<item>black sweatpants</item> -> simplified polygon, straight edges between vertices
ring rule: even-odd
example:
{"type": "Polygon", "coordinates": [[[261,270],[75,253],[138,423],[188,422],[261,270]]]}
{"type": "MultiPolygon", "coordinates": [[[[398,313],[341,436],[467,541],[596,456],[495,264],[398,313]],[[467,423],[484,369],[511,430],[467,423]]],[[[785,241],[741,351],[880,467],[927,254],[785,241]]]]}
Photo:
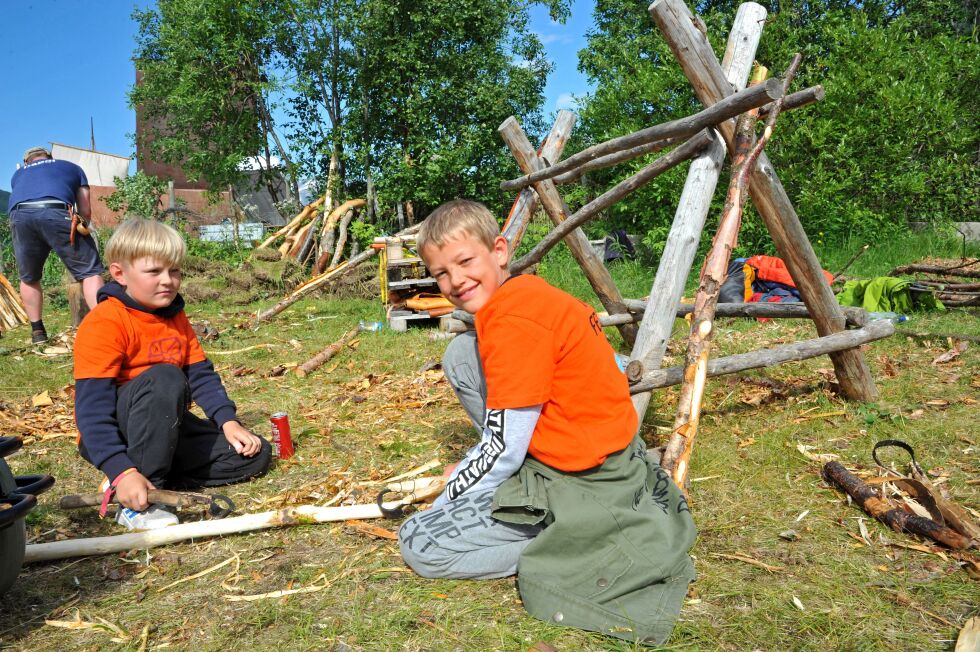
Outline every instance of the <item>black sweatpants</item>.
{"type": "Polygon", "coordinates": [[[158,488],[189,488],[199,486],[215,486],[239,482],[264,474],[268,469],[271,458],[271,445],[263,438],[260,451],[250,459],[236,452],[213,421],[200,418],[189,412],[190,394],[187,378],[180,368],[167,364],[157,364],[124,385],[118,391],[116,412],[120,430],[128,446],[127,453],[139,472],[158,488]]]}

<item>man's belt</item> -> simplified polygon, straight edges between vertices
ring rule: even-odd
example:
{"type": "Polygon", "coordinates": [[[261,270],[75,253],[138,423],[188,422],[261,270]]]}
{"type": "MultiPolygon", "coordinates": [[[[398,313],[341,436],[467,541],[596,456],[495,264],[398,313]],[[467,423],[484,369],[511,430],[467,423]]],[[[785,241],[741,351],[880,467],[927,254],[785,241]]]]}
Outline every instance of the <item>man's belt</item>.
{"type": "Polygon", "coordinates": [[[23,208],[53,208],[66,209],[70,207],[67,203],[60,201],[35,201],[31,202],[20,202],[14,206],[14,209],[23,208]]]}

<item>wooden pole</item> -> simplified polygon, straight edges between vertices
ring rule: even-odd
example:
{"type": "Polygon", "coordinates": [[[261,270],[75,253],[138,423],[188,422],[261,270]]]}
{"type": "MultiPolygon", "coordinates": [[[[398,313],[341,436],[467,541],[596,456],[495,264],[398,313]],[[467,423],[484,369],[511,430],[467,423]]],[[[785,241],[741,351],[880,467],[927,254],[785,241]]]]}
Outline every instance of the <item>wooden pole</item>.
{"type": "MultiPolygon", "coordinates": [[[[508,242],[511,254],[517,249],[532,218],[538,206],[537,193],[530,187],[521,190],[512,207],[501,233],[508,242]]],[[[550,162],[557,162],[560,158],[576,120],[575,114],[566,110],[560,110],[557,116],[551,131],[542,144],[538,155],[544,160],[550,162]]]]}
{"type": "MultiPolygon", "coordinates": [[[[277,527],[322,523],[356,519],[374,519],[384,517],[381,509],[377,504],[325,507],[306,505],[222,519],[178,524],[159,529],[112,536],[58,541],[50,543],[27,545],[23,563],[32,563],[65,558],[107,554],[136,549],[145,549],[188,540],[248,532],[277,527]]],[[[391,489],[395,491],[410,492],[401,500],[384,503],[384,507],[389,510],[437,495],[445,482],[436,478],[420,478],[414,481],[396,483],[400,488],[415,484],[421,488],[415,492],[410,489],[391,489]]]]}
{"type": "MultiPolygon", "coordinates": [[[[888,320],[870,321],[864,328],[844,331],[834,334],[777,346],[772,348],[728,356],[710,360],[707,366],[707,376],[714,377],[759,368],[766,368],[780,364],[807,359],[854,347],[891,336],[895,331],[895,324],[888,320]]],[[[631,394],[636,394],[683,383],[685,366],[675,366],[670,368],[647,371],[640,380],[630,388],[631,394]]]]}
{"type": "Polygon", "coordinates": [[[502,190],[516,190],[570,171],[595,159],[647,144],[671,138],[686,138],[753,108],[758,108],[781,97],[780,92],[781,86],[777,79],[770,82],[728,97],[724,103],[715,103],[697,114],[644,129],[634,133],[612,139],[588,148],[556,164],[536,170],[519,178],[502,182],[500,186],[502,190]]]}
{"type": "MultiPolygon", "coordinates": [[[[595,253],[582,229],[575,229],[566,237],[565,241],[606,310],[611,313],[625,312],[622,297],[609,272],[595,253]]],[[[521,170],[527,174],[544,168],[545,164],[536,153],[523,130],[514,117],[508,117],[497,130],[512,152],[521,170]]],[[[534,184],[534,188],[543,207],[555,225],[559,225],[569,216],[569,210],[552,181],[546,180],[534,184]]],[[[618,327],[624,341],[632,345],[636,329],[634,325],[626,324],[618,327]]]]}
{"type": "MultiPolygon", "coordinates": [[[[697,134],[684,144],[646,166],[635,174],[584,206],[553,229],[524,257],[511,264],[511,273],[516,273],[538,262],[557,244],[570,233],[596,217],[604,210],[635,190],[649,182],[664,172],[681,163],[694,157],[712,142],[712,135],[706,130],[697,134]]],[[[536,183],[554,183],[552,181],[536,183]]]]}
{"type": "MultiPolygon", "coordinates": [[[[753,147],[758,110],[749,111],[738,118],[735,138],[736,144],[732,162],[732,176],[719,225],[701,272],[699,289],[696,294],[690,334],[687,344],[685,379],[681,389],[673,432],[664,451],[661,464],[672,476],[677,487],[684,488],[695,438],[697,434],[707,377],[707,365],[714,333],[714,314],[721,288],[727,273],[731,252],[736,245],[744,205],[747,199],[746,190],[749,173],[771,134],[773,121],[778,114],[778,101],[763,135],[753,147]]],[[[802,57],[797,55],[786,78],[784,89],[792,79],[802,57]]],[[[761,83],[767,74],[765,67],[757,71],[756,83],[761,83]]]]}
{"type": "MultiPolygon", "coordinates": [[[[844,318],[798,217],[767,156],[763,152],[751,177],[750,195],[793,279],[812,315],[819,334],[827,335],[844,330],[844,318]]],[[[649,10],[700,100],[709,106],[733,93],[733,88],[726,79],[706,36],[695,27],[693,15],[682,0],[655,0],[649,10]]],[[[863,355],[858,349],[833,353],[831,358],[844,395],[851,400],[871,401],[877,399],[878,393],[863,355]]],[[[734,146],[734,123],[727,121],[718,125],[731,153],[734,146]]]]}
{"type": "MultiPolygon", "coordinates": [[[[643,317],[631,355],[632,359],[641,361],[646,369],[656,369],[661,366],[675,318],[673,307],[679,304],[699,246],[701,236],[725,156],[725,146],[719,135],[700,156],[692,161],[649,296],[657,297],[657,301],[645,305],[643,317]]],[[[726,80],[736,89],[744,88],[753,62],[767,13],[766,9],[757,3],[744,3],[739,6],[729,37],[723,64],[726,80]]],[[[651,396],[650,392],[634,393],[633,401],[638,417],[638,424],[642,424],[651,396]]]]}
{"type": "Polygon", "coordinates": [[[348,331],[338,340],[325,348],[309,360],[296,367],[295,373],[298,377],[302,378],[325,363],[333,357],[348,344],[356,335],[358,331],[356,328],[348,331]]]}
{"type": "MultiPolygon", "coordinates": [[[[798,302],[782,302],[778,303],[719,303],[716,307],[716,317],[772,318],[776,319],[795,318],[807,319],[811,318],[805,304],[798,302]]],[[[861,307],[841,307],[846,319],[847,325],[851,327],[863,327],[869,322],[868,313],[861,307]]],[[[625,302],[631,313],[644,313],[649,304],[646,300],[626,299],[625,302]]],[[[671,315],[671,322],[675,318],[682,318],[692,313],[694,305],[680,303],[671,315]]],[[[655,306],[667,302],[665,300],[656,302],[655,306]]],[[[634,359],[641,359],[634,356],[630,356],[634,359]]],[[[654,365],[647,368],[656,368],[654,365]]]]}
{"type": "MultiPolygon", "coordinates": [[[[784,112],[805,106],[823,100],[825,96],[825,88],[821,85],[816,85],[785,96],[781,111],[784,112]]],[[[760,108],[760,117],[763,118],[767,117],[773,105],[766,105],[760,108]]]]}

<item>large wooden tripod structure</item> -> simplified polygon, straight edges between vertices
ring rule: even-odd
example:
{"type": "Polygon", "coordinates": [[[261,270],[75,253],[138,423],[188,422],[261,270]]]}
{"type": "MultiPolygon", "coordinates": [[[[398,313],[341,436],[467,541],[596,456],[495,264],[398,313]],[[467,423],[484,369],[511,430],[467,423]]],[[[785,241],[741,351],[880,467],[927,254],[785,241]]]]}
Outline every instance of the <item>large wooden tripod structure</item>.
{"type": "MultiPolygon", "coordinates": [[[[701,22],[681,0],[656,0],[648,9],[705,109],[697,114],[606,141],[559,161],[576,117],[563,110],[538,152],[514,118],[508,118],[498,130],[525,176],[500,184],[503,189],[520,190],[503,232],[514,251],[539,204],[556,227],[524,257],[510,264],[515,273],[540,260],[558,241],[565,241],[608,314],[602,323],[617,327],[631,350],[631,378],[634,405],[642,423],[653,388],[679,383],[685,371],[660,369],[688,275],[691,270],[725,155],[736,153],[735,117],[750,111],[788,110],[819,100],[824,94],[819,85],[787,96],[780,80],[773,79],[745,88],[767,12],[761,5],[752,2],[740,5],[722,63],[717,60],[701,22]],[[580,227],[622,198],[676,164],[689,160],[691,164],[647,303],[624,299],[580,227]],[[609,166],[674,146],[678,146],[572,214],[556,186],[576,180],[587,171],[609,166]]],[[[713,375],[828,354],[845,398],[869,402],[877,398],[877,391],[859,344],[891,335],[891,322],[868,322],[863,311],[844,311],[837,303],[796,212],[764,151],[749,173],[749,194],[803,298],[804,306],[740,306],[737,314],[806,317],[813,320],[820,337],[791,345],[704,362],[704,374],[713,375]],[[860,327],[847,332],[847,325],[860,327]]],[[[705,321],[692,327],[710,330],[712,316],[736,312],[730,307],[711,311],[705,321]]],[[[668,445],[665,467],[670,471],[676,462],[668,445]]],[[[686,432],[677,427],[673,437],[683,439],[686,432]]]]}

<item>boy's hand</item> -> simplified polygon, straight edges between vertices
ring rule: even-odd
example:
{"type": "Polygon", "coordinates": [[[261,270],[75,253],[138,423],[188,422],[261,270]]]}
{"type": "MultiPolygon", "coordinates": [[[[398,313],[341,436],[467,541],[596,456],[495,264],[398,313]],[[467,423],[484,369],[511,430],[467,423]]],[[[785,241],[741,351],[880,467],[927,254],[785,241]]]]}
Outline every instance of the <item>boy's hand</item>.
{"type": "Polygon", "coordinates": [[[253,434],[236,421],[227,421],[222,428],[225,437],[238,453],[245,457],[252,457],[258,453],[261,449],[261,439],[257,436],[253,434]]]}
{"type": "Polygon", "coordinates": [[[115,488],[115,494],[118,502],[124,506],[139,511],[145,511],[149,506],[147,499],[147,492],[156,488],[143,475],[138,472],[133,472],[125,475],[119,480],[115,488]]]}

